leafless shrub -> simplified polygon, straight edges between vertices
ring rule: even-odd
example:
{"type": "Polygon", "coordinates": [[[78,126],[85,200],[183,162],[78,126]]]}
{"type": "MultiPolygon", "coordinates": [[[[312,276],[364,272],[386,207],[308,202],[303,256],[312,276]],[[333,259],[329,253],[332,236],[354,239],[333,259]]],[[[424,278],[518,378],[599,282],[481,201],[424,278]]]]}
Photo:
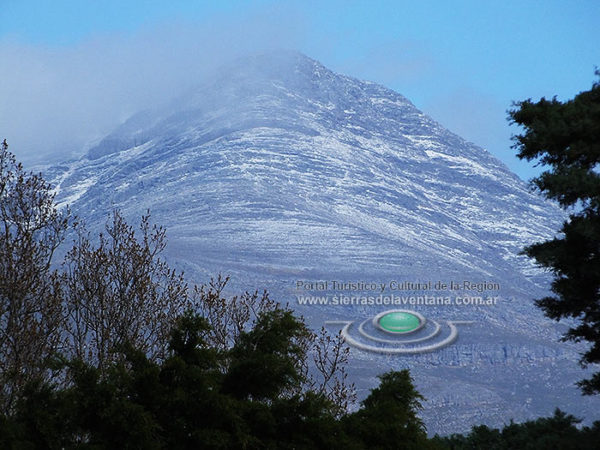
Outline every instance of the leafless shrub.
{"type": "Polygon", "coordinates": [[[278,307],[277,303],[270,299],[266,291],[260,294],[256,290],[252,293],[247,291],[240,295],[228,299],[224,297],[223,292],[230,278],[218,275],[217,279],[213,277],[207,285],[195,286],[192,298],[195,308],[202,316],[206,318],[211,327],[207,338],[209,344],[220,350],[227,350],[233,346],[242,332],[247,331],[253,326],[260,313],[273,310],[278,307]]]}
{"type": "Polygon", "coordinates": [[[27,173],[8,150],[8,146],[5,140],[0,147],[0,407],[5,413],[13,407],[19,390],[30,380],[45,376],[44,361],[54,352],[60,341],[60,328],[63,318],[60,277],[51,267],[53,256],[63,239],[68,226],[69,212],[57,210],[51,188],[39,174],[27,173]]]}
{"type": "Polygon", "coordinates": [[[181,273],[174,272],[160,256],[166,245],[165,228],[150,225],[149,213],[141,218],[139,239],[132,226],[128,225],[120,213],[115,210],[106,226],[106,234],[101,232],[97,246],[93,245],[85,228],[79,228],[76,242],[66,256],[64,265],[65,281],[65,303],[68,317],[66,325],[68,340],[67,348],[74,356],[102,369],[108,363],[119,357],[116,351],[126,342],[143,351],[152,359],[156,360],[165,356],[170,332],[176,318],[189,306],[187,291],[188,287],[181,273]]]}
{"type": "Polygon", "coordinates": [[[334,413],[338,416],[343,415],[356,400],[356,394],[355,385],[348,380],[347,366],[350,350],[343,338],[341,332],[333,335],[323,327],[318,333],[313,335],[312,353],[315,370],[314,375],[309,375],[308,383],[311,389],[325,395],[336,406],[334,413]]]}

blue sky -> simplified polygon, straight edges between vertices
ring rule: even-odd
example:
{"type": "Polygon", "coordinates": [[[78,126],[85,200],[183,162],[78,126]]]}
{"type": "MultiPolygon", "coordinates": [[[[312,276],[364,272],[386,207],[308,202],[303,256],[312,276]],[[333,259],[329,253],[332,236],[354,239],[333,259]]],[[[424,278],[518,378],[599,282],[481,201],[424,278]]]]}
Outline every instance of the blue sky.
{"type": "Polygon", "coordinates": [[[506,111],[514,100],[557,96],[563,100],[591,87],[595,67],[600,65],[600,48],[597,29],[600,22],[600,2],[595,0],[565,1],[349,1],[173,1],[0,0],[0,54],[4,67],[0,93],[0,129],[23,159],[33,161],[76,154],[132,113],[172,94],[178,86],[192,85],[206,70],[238,54],[277,47],[296,48],[336,71],[379,82],[399,92],[451,130],[491,151],[522,177],[528,179],[536,172],[529,164],[516,160],[509,137],[517,130],[506,122],[506,111]]]}

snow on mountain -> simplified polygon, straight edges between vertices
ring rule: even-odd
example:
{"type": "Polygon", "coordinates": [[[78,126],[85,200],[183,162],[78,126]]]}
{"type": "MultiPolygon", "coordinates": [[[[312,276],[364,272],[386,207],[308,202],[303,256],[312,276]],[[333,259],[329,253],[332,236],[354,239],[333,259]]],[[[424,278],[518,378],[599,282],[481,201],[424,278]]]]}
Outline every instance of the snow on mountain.
{"type": "Polygon", "coordinates": [[[468,320],[474,323],[460,327],[457,341],[437,351],[413,355],[388,355],[352,349],[352,372],[363,390],[376,384],[375,374],[391,369],[410,368],[417,385],[426,398],[424,417],[431,433],[464,430],[477,423],[501,424],[513,417],[516,421],[551,413],[555,406],[592,419],[600,404],[596,399],[581,398],[573,383],[584,375],[576,363],[580,348],[557,341],[565,326],[548,321],[533,305],[533,299],[545,293],[549,278],[518,253],[525,245],[554,236],[565,216],[557,207],[541,198],[491,154],[443,128],[401,95],[383,86],[334,73],[303,54],[282,51],[238,60],[223,68],[198,88],[160,108],[135,115],[77,161],[49,168],[46,174],[57,185],[58,201],[69,205],[89,223],[104,224],[107,212],[118,206],[132,220],[149,208],[155,221],[166,226],[169,238],[168,256],[173,263],[201,282],[220,272],[232,275],[232,287],[268,289],[272,296],[295,307],[316,328],[331,320],[361,321],[393,307],[382,305],[299,305],[298,296],[374,296],[367,289],[297,289],[298,284],[330,280],[387,284],[384,295],[445,296],[454,301],[457,296],[498,296],[496,305],[413,305],[401,308],[416,310],[433,321],[468,320]],[[389,289],[389,281],[456,282],[462,288],[403,291],[389,289]],[[499,285],[483,292],[465,288],[464,281],[499,285]]]}

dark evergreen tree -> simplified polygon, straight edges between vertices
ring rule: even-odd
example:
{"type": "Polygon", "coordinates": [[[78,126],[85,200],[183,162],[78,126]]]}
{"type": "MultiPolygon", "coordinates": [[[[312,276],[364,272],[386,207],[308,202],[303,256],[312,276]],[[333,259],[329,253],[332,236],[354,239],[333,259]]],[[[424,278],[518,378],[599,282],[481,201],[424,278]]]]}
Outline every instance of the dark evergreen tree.
{"type": "Polygon", "coordinates": [[[150,383],[141,395],[148,409],[152,411],[161,427],[165,443],[165,448],[205,448],[216,449],[243,448],[243,444],[249,440],[249,434],[246,426],[240,415],[240,406],[236,400],[222,393],[222,381],[224,376],[225,352],[206,343],[211,328],[205,319],[188,310],[178,321],[172,333],[169,347],[171,351],[170,357],[160,366],[158,386],[150,383]],[[160,397],[156,397],[156,392],[161,392],[160,397]]]}
{"type": "Polygon", "coordinates": [[[428,443],[424,425],[418,416],[418,412],[422,409],[421,402],[423,398],[417,391],[414,386],[408,370],[387,372],[379,377],[381,381],[379,386],[371,391],[370,395],[361,403],[362,407],[359,411],[345,418],[348,434],[357,438],[363,443],[364,448],[381,449],[424,449],[431,448],[428,443]]]}
{"type": "Polygon", "coordinates": [[[253,329],[241,335],[237,343],[230,352],[230,360],[228,373],[225,379],[225,390],[240,398],[248,398],[260,400],[274,400],[284,395],[297,391],[304,381],[301,365],[306,357],[306,347],[304,343],[311,334],[304,324],[296,319],[289,310],[277,309],[262,314],[253,329]]]}
{"type": "MultiPolygon", "coordinates": [[[[569,220],[565,222],[557,238],[528,246],[524,252],[541,266],[553,272],[554,278],[551,287],[554,295],[537,300],[537,304],[549,318],[558,320],[567,317],[578,318],[577,325],[569,329],[563,339],[588,342],[592,345],[580,360],[583,365],[600,362],[600,145],[600,82],[596,82],[591,89],[580,93],[570,100],[563,102],[556,99],[533,102],[529,99],[515,104],[516,108],[508,113],[512,122],[523,127],[525,132],[513,137],[519,158],[529,161],[536,160],[547,169],[531,182],[549,198],[557,201],[570,212],[569,220]]],[[[590,378],[579,383],[585,394],[600,393],[600,371],[590,378]]]]}

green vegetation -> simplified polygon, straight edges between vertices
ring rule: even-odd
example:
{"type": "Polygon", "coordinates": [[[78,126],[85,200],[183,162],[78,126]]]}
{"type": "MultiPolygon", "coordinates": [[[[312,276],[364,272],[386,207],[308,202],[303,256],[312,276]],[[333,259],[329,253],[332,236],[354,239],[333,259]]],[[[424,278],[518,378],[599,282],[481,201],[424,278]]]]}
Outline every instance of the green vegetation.
{"type": "Polygon", "coordinates": [[[77,359],[55,362],[53,373],[63,376],[56,381],[32,381],[25,386],[12,412],[0,418],[0,448],[75,448],[108,449],[118,448],[169,449],[187,448],[202,449],[298,449],[431,448],[421,421],[416,416],[420,396],[413,387],[408,371],[390,372],[381,377],[381,384],[365,399],[357,412],[340,414],[337,406],[326,393],[307,387],[305,339],[311,334],[304,324],[287,309],[275,307],[260,314],[251,330],[242,332],[233,347],[225,351],[209,345],[210,327],[205,318],[189,310],[178,318],[171,334],[165,359],[158,362],[150,360],[144,352],[127,344],[112,350],[116,357],[100,368],[77,359]]]}
{"type": "MultiPolygon", "coordinates": [[[[559,237],[527,247],[524,252],[541,266],[551,271],[554,275],[552,290],[555,295],[537,300],[537,304],[548,317],[557,320],[568,317],[578,319],[578,325],[569,329],[563,339],[591,343],[589,350],[582,355],[581,365],[600,363],[600,146],[600,82],[596,82],[590,90],[579,93],[571,100],[562,103],[556,99],[534,102],[527,100],[516,104],[517,108],[509,112],[512,121],[525,129],[524,133],[513,138],[520,158],[528,161],[537,160],[547,169],[532,182],[545,195],[570,211],[570,216],[561,229],[559,237]]],[[[596,372],[592,377],[579,383],[585,394],[600,393],[600,372],[596,372]]]]}

